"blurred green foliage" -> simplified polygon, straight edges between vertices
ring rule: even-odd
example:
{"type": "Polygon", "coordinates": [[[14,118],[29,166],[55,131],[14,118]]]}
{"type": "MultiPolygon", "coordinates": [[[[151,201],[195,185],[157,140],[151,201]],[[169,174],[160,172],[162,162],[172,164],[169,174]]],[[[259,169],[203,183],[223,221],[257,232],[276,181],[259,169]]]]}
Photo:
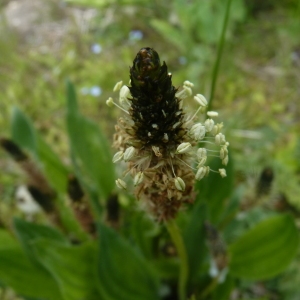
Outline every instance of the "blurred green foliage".
{"type": "MultiPolygon", "coordinates": [[[[14,186],[26,182],[26,178],[1,150],[0,163],[3,171],[0,175],[0,265],[0,298],[10,297],[7,291],[9,287],[24,299],[176,299],[176,290],[180,269],[180,263],[172,242],[164,226],[154,222],[143,212],[136,209],[136,200],[126,193],[117,194],[120,211],[114,222],[110,220],[109,201],[116,193],[114,186],[115,172],[111,159],[110,143],[117,112],[106,108],[105,101],[116,81],[128,79],[128,67],[138,49],[150,45],[159,51],[173,73],[174,84],[178,86],[186,79],[193,81],[197,90],[209,96],[213,66],[225,11],[225,1],[141,1],[69,0],[65,6],[54,0],[44,5],[50,17],[46,21],[54,20],[61,26],[63,33],[53,38],[45,35],[41,20],[30,24],[38,31],[20,32],[5,15],[9,2],[1,3],[0,36],[0,89],[2,97],[0,101],[0,137],[10,137],[37,164],[56,193],[54,201],[60,212],[61,223],[53,228],[43,212],[38,220],[40,224],[28,222],[14,206],[14,186]],[[97,224],[97,237],[85,231],[67,199],[68,174],[76,174],[97,224]],[[68,80],[67,89],[67,104],[65,100],[65,79],[70,77],[80,95],[77,102],[74,85],[68,80]],[[92,7],[91,17],[84,18],[92,7]],[[83,21],[77,17],[81,12],[83,21]]],[[[297,300],[300,292],[298,283],[300,278],[298,240],[300,193],[299,176],[300,164],[299,113],[299,55],[300,9],[299,1],[243,1],[233,0],[213,107],[222,112],[230,147],[231,155],[227,179],[220,179],[212,174],[197,185],[198,195],[195,203],[180,214],[176,221],[181,230],[188,258],[189,273],[186,291],[189,299],[230,299],[235,296],[239,299],[278,299],[297,300]],[[216,275],[216,262],[224,266],[216,275]]]]}

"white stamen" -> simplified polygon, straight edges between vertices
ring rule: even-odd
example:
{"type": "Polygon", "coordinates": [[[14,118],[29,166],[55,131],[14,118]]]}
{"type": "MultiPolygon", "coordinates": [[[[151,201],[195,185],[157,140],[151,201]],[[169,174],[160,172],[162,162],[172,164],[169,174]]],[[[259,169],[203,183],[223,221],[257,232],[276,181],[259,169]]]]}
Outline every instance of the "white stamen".
{"type": "Polygon", "coordinates": [[[143,172],[139,172],[135,175],[134,180],[134,186],[135,186],[139,185],[143,180],[144,178],[144,174],[143,172]]]}
{"type": "Polygon", "coordinates": [[[198,102],[200,106],[205,107],[206,107],[208,103],[205,97],[201,94],[196,94],[198,95],[194,96],[194,100],[198,102]]]}
{"type": "Polygon", "coordinates": [[[190,143],[186,142],[182,143],[177,147],[176,153],[179,154],[185,153],[189,151],[192,146],[190,143]]]}
{"type": "Polygon", "coordinates": [[[213,129],[214,125],[214,121],[211,119],[207,119],[204,123],[206,130],[206,132],[209,132],[213,129]]]}
{"type": "Polygon", "coordinates": [[[197,157],[199,160],[202,159],[202,158],[207,156],[207,150],[204,148],[199,148],[197,151],[197,157]]]}
{"type": "Polygon", "coordinates": [[[118,178],[115,182],[118,188],[126,190],[127,189],[127,185],[126,184],[123,180],[119,179],[118,178]]]}
{"type": "Polygon", "coordinates": [[[168,134],[166,133],[164,133],[163,141],[166,142],[168,142],[169,141],[168,134]]]}
{"type": "Polygon", "coordinates": [[[216,145],[221,145],[226,143],[225,135],[221,133],[218,133],[215,137],[215,141],[216,145]]]}
{"type": "Polygon", "coordinates": [[[207,114],[209,117],[217,117],[218,116],[218,112],[212,111],[208,111],[207,114]]]}
{"type": "Polygon", "coordinates": [[[191,82],[187,80],[185,81],[184,81],[183,85],[191,88],[194,87],[194,84],[191,82]]]}
{"type": "Polygon", "coordinates": [[[200,167],[197,172],[195,176],[196,180],[200,180],[204,177],[207,176],[210,170],[208,166],[202,166],[204,167],[200,167]]]}
{"type": "Polygon", "coordinates": [[[117,152],[113,157],[113,161],[112,159],[113,163],[115,163],[119,161],[123,158],[124,152],[122,151],[117,152]]]}
{"type": "Polygon", "coordinates": [[[121,86],[122,88],[123,82],[124,81],[120,81],[116,83],[113,89],[113,92],[115,92],[119,90],[120,90],[121,86]]]}
{"type": "Polygon", "coordinates": [[[126,162],[128,161],[135,156],[136,149],[135,151],[135,149],[132,145],[131,147],[127,148],[124,153],[124,161],[126,162]]]}
{"type": "Polygon", "coordinates": [[[180,191],[184,191],[186,186],[184,181],[181,179],[183,178],[177,177],[174,179],[175,185],[175,187],[180,191]]]}
{"type": "Polygon", "coordinates": [[[226,177],[227,176],[226,171],[225,169],[219,169],[219,172],[222,178],[226,177]]]}

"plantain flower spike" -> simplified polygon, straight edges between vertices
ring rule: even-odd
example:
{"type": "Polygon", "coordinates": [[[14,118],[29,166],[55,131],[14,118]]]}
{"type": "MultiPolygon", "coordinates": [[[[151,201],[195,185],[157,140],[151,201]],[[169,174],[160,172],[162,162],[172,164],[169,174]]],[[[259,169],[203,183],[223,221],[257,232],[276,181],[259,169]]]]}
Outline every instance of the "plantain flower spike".
{"type": "MultiPolygon", "coordinates": [[[[115,105],[126,113],[117,122],[113,146],[118,150],[112,160],[116,163],[124,160],[127,165],[127,171],[123,174],[130,174],[133,179],[136,197],[141,200],[156,219],[160,221],[164,221],[175,217],[182,204],[194,202],[194,186],[195,180],[200,180],[208,175],[210,171],[219,173],[222,178],[226,176],[225,169],[213,170],[206,164],[209,154],[216,157],[215,153],[219,153],[220,164],[226,165],[228,161],[228,143],[221,131],[224,123],[215,123],[213,118],[218,117],[218,112],[208,112],[206,117],[206,110],[208,102],[202,94],[197,94],[193,97],[199,105],[197,111],[190,115],[186,114],[183,104],[183,99],[188,99],[192,97],[194,84],[189,81],[184,82],[182,89],[175,88],[172,84],[172,76],[169,72],[165,62],[161,63],[158,53],[154,49],[147,47],[141,49],[137,54],[130,69],[130,86],[121,86],[121,82],[116,84],[114,91],[119,91],[120,106],[111,98],[106,102],[110,106],[115,105]]],[[[118,188],[127,189],[126,184],[121,178],[116,181],[118,188]]]]}

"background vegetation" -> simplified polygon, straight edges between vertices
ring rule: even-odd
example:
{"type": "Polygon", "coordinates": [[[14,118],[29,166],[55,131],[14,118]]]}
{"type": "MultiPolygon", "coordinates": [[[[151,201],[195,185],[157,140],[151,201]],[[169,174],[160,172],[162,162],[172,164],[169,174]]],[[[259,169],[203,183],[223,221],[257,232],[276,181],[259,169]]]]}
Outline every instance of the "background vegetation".
{"type": "MultiPolygon", "coordinates": [[[[109,147],[119,111],[108,109],[105,103],[116,81],[129,81],[128,68],[140,47],[149,46],[157,50],[172,72],[174,85],[179,86],[187,79],[195,84],[194,90],[210,98],[212,79],[227,1],[218,0],[202,1],[91,0],[47,1],[35,0],[7,1],[0,3],[0,137],[14,140],[38,165],[57,194],[56,205],[63,222],[51,228],[47,215],[41,212],[34,216],[34,222],[27,222],[28,216],[19,210],[15,197],[15,187],[27,182],[27,176],[5,151],[0,150],[0,299],[101,299],[121,299],[111,292],[120,289],[124,299],[134,299],[129,291],[133,291],[138,299],[177,299],[177,284],[181,268],[174,246],[164,226],[155,223],[143,212],[137,209],[136,201],[130,194],[117,192],[112,184],[117,172],[108,161],[114,151],[109,147]],[[80,181],[97,224],[99,238],[95,239],[92,232],[81,226],[67,192],[68,174],[74,174],[80,181]],[[118,216],[112,220],[109,216],[109,204],[112,197],[118,198],[118,216]],[[125,263],[118,255],[120,249],[128,259],[125,263]],[[93,270],[94,258],[98,271],[93,270]],[[107,267],[111,273],[107,278],[107,267]]],[[[225,125],[226,137],[230,141],[231,161],[228,167],[228,178],[222,181],[211,175],[196,187],[199,191],[195,204],[182,212],[176,221],[180,226],[189,260],[190,275],[186,283],[187,295],[193,299],[299,299],[300,277],[298,239],[300,199],[299,173],[300,169],[300,110],[299,106],[300,58],[300,2],[295,0],[282,1],[232,0],[226,36],[212,108],[218,110],[225,125]],[[220,252],[225,257],[223,266],[215,276],[211,270],[213,261],[218,261],[220,252]],[[220,274],[223,269],[229,271],[222,281],[220,274]]],[[[193,110],[192,100],[188,105],[193,110]]]]}

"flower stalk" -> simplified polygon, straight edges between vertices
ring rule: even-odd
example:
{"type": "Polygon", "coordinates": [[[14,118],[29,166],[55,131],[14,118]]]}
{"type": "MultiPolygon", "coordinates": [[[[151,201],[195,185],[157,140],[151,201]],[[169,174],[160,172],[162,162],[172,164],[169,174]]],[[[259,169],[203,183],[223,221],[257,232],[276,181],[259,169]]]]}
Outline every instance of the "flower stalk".
{"type": "Polygon", "coordinates": [[[182,236],[178,227],[176,223],[172,218],[171,220],[169,220],[165,223],[168,231],[177,250],[180,261],[180,269],[178,287],[178,294],[179,300],[186,300],[186,286],[188,278],[189,270],[188,263],[188,259],[185,247],[182,236]]]}

